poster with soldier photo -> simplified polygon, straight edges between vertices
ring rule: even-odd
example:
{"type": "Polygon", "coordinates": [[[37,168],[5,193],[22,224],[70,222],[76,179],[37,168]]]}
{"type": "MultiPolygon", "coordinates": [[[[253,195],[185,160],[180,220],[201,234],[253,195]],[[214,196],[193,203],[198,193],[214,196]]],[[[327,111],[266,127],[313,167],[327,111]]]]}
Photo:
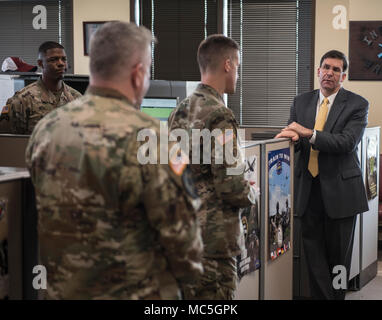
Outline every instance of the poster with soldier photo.
{"type": "Polygon", "coordinates": [[[272,261],[290,249],[290,230],[291,210],[290,205],[291,201],[290,184],[290,152],[289,148],[272,151],[268,152],[268,181],[269,187],[268,200],[269,198],[268,206],[269,228],[268,227],[269,253],[269,257],[272,261]]]}
{"type": "Polygon", "coordinates": [[[239,280],[245,275],[254,271],[260,267],[259,238],[260,240],[259,231],[259,191],[257,165],[257,157],[253,155],[246,158],[246,166],[244,174],[244,178],[249,182],[255,194],[253,195],[254,201],[253,205],[249,207],[240,209],[240,215],[243,226],[245,248],[237,258],[237,271],[239,280]]]}
{"type": "Polygon", "coordinates": [[[378,155],[377,136],[368,136],[366,140],[366,173],[367,171],[366,178],[366,187],[368,199],[371,200],[377,196],[377,175],[378,155]]]}

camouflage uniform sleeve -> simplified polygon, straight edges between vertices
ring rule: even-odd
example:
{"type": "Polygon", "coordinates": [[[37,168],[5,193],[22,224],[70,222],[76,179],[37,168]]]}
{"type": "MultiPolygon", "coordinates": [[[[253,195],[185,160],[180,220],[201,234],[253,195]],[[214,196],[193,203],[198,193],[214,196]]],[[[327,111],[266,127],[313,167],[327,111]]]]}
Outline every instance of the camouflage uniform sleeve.
{"type": "Polygon", "coordinates": [[[170,114],[168,118],[168,128],[172,128],[172,124],[174,120],[177,110],[177,108],[175,108],[170,114]]]}
{"type": "Polygon", "coordinates": [[[9,110],[10,131],[14,134],[23,134],[27,133],[28,129],[28,118],[26,109],[29,104],[29,97],[22,97],[16,93],[12,98],[8,99],[7,103],[9,110]]]}
{"type": "Polygon", "coordinates": [[[211,168],[215,189],[217,193],[224,202],[234,207],[246,207],[251,205],[248,196],[250,185],[244,178],[244,173],[245,165],[243,157],[240,151],[237,147],[237,124],[232,113],[229,109],[222,107],[215,111],[211,117],[212,121],[211,126],[212,131],[215,129],[220,129],[222,134],[215,139],[212,139],[211,148],[211,168]],[[216,143],[220,145],[222,154],[214,148],[216,143]],[[217,158],[223,159],[222,164],[216,163],[217,158]],[[227,153],[231,156],[232,160],[227,158],[227,153]]]}
{"type": "Polygon", "coordinates": [[[82,94],[78,91],[72,88],[71,93],[73,97],[73,101],[74,100],[78,98],[82,97],[82,94]]]}
{"type": "Polygon", "coordinates": [[[151,226],[158,231],[160,244],[175,278],[179,281],[181,285],[194,281],[203,271],[201,260],[202,259],[203,245],[201,237],[201,231],[199,223],[196,217],[197,204],[199,200],[191,178],[190,169],[186,165],[175,168],[165,164],[147,164],[141,165],[144,188],[142,198],[151,226]]]}
{"type": "Polygon", "coordinates": [[[63,94],[67,103],[68,103],[81,97],[82,97],[82,94],[80,92],[73,88],[68,85],[64,82],[64,92],[63,94]]]}
{"type": "Polygon", "coordinates": [[[9,99],[8,99],[7,103],[3,108],[2,106],[0,117],[0,133],[10,133],[11,131],[10,125],[9,110],[9,104],[8,106],[9,99]]]}

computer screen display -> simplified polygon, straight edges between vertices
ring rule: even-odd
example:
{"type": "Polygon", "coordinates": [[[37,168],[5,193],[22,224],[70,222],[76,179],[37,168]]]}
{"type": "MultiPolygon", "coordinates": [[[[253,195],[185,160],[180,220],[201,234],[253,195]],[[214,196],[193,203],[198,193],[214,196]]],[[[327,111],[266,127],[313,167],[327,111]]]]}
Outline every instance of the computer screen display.
{"type": "Polygon", "coordinates": [[[141,111],[151,116],[160,120],[161,121],[167,121],[169,116],[173,109],[177,106],[178,100],[178,98],[156,98],[151,97],[147,98],[144,98],[141,105],[141,111]]]}

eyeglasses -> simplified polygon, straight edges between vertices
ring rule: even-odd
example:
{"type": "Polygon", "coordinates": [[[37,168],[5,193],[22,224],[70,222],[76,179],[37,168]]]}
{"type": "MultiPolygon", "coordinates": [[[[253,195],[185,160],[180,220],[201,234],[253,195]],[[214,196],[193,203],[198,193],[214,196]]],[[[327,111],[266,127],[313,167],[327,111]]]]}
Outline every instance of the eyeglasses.
{"type": "Polygon", "coordinates": [[[324,64],[321,68],[325,73],[329,72],[331,70],[336,74],[340,74],[342,71],[343,70],[339,67],[331,67],[330,65],[326,64],[324,64]]]}

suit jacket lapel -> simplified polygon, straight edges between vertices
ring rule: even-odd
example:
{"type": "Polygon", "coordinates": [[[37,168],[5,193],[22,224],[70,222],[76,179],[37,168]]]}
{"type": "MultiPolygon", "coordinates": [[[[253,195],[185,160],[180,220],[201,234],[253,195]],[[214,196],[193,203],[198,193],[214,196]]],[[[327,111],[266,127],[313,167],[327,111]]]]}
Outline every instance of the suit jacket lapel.
{"type": "Polygon", "coordinates": [[[345,106],[346,97],[346,93],[345,89],[341,88],[338,93],[331,108],[326,122],[324,127],[324,131],[330,132],[332,129],[337,119],[345,106]]]}
{"type": "Polygon", "coordinates": [[[317,108],[317,103],[319,96],[319,90],[315,90],[312,97],[309,102],[306,113],[306,123],[305,127],[312,129],[313,129],[315,124],[315,120],[317,108]]]}

